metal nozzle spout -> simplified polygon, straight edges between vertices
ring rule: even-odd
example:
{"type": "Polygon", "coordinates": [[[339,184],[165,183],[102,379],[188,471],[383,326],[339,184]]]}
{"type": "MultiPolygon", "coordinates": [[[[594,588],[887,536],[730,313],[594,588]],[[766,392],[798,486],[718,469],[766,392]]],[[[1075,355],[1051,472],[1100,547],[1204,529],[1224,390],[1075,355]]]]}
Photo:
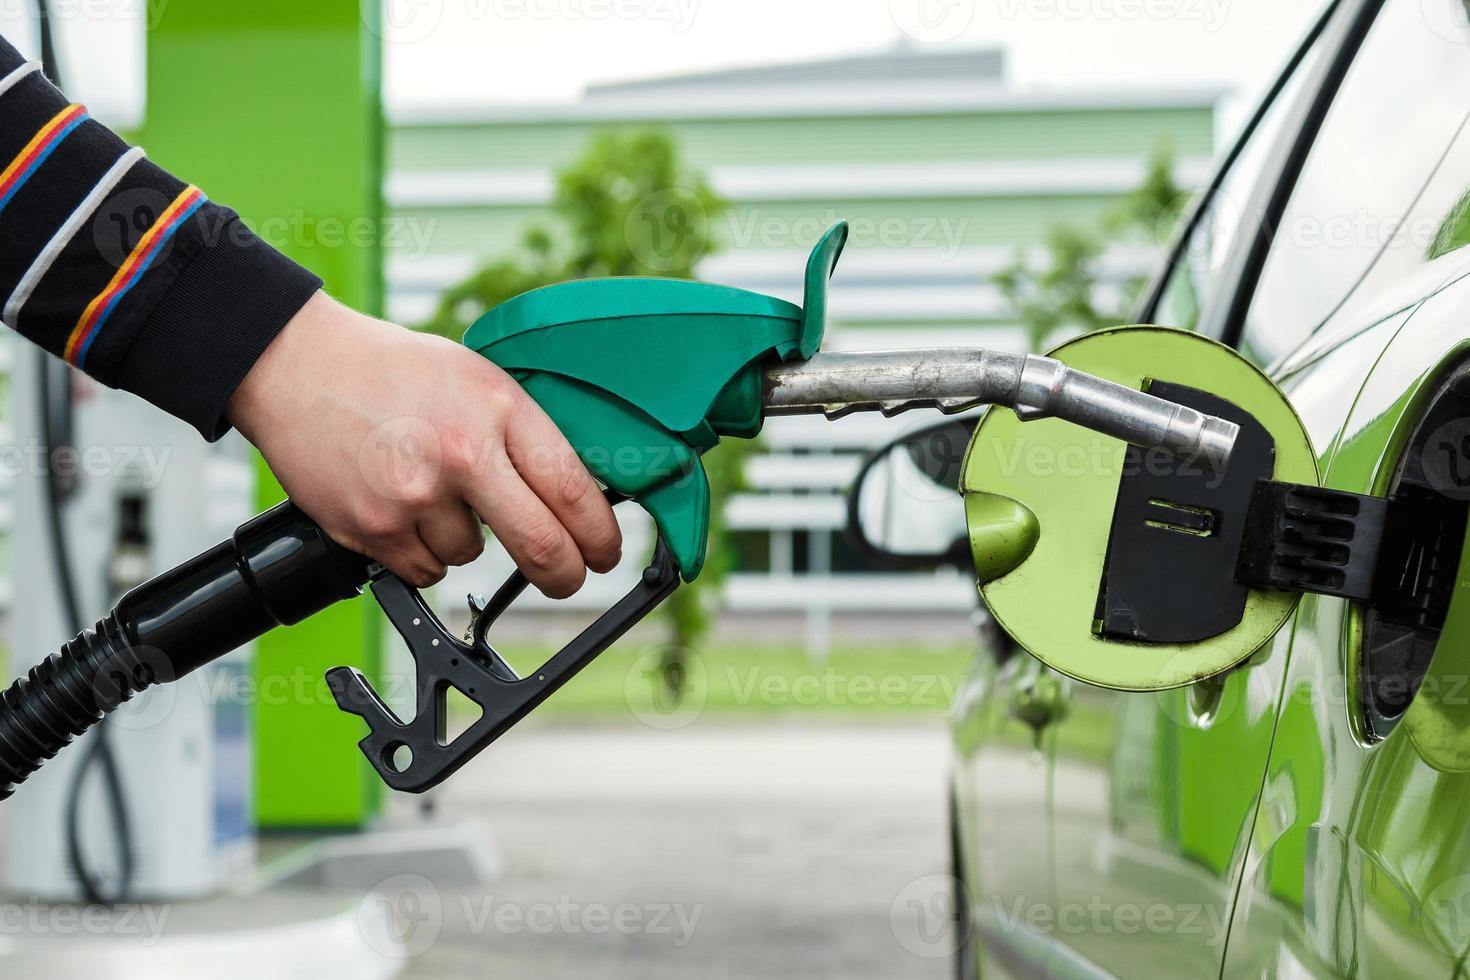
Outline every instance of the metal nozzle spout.
{"type": "Polygon", "coordinates": [[[1012,407],[1023,420],[1055,417],[1148,449],[1160,449],[1219,471],[1227,464],[1240,428],[1236,424],[1072,368],[1055,359],[1033,355],[1019,355],[974,348],[952,348],[816,354],[807,361],[778,364],[766,370],[764,400],[767,415],[823,414],[832,419],[855,411],[874,410],[890,415],[922,406],[950,413],[986,404],[1012,407]]]}
{"type": "Polygon", "coordinates": [[[1013,407],[1022,420],[1047,417],[1060,418],[1144,448],[1157,448],[1182,458],[1196,460],[1219,472],[1228,462],[1239,432],[1239,425],[1069,367],[1054,359],[1036,356],[1026,356],[1013,407]]]}

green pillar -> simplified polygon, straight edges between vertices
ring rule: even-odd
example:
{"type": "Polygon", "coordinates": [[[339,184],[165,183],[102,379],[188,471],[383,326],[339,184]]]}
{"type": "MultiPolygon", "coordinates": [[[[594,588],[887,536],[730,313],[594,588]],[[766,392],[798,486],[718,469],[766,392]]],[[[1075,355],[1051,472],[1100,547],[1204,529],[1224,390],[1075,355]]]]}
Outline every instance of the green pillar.
{"type": "MultiPolygon", "coordinates": [[[[323,278],[330,293],[358,309],[377,314],[382,302],[381,214],[380,40],[367,24],[376,24],[376,1],[337,0],[252,0],[242,3],[213,0],[150,0],[147,42],[147,109],[141,142],[152,159],[236,210],[265,239],[323,278]]],[[[363,733],[360,720],[337,710],[322,680],[325,669],[338,664],[358,664],[371,674],[379,666],[378,617],[371,600],[341,604],[296,627],[278,630],[260,640],[256,660],[256,812],[264,829],[360,826],[377,811],[381,785],[355,744],[363,733]]],[[[279,486],[261,461],[257,502],[262,509],[284,498],[279,486]]]]}

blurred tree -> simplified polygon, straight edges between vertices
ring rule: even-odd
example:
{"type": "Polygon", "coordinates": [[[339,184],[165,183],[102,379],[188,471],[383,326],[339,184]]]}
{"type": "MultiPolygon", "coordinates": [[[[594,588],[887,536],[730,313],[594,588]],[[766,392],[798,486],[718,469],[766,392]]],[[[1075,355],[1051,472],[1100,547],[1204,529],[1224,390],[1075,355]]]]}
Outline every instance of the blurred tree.
{"type": "Polygon", "coordinates": [[[1110,244],[1123,243],[1160,245],[1167,242],[1188,198],[1174,179],[1174,154],[1168,141],[1160,141],[1151,153],[1144,182],[1112,207],[1095,227],[1060,225],[1048,230],[1044,244],[1045,257],[1039,265],[1030,261],[1025,248],[1018,249],[1012,262],[994,277],[1011,316],[1026,330],[1028,350],[1037,350],[1052,343],[1063,330],[1082,333],[1127,322],[1148,277],[1136,275],[1123,284],[1117,307],[1099,306],[1099,263],[1110,244]]]}
{"type": "MultiPolygon", "coordinates": [[[[691,280],[697,262],[717,249],[712,230],[727,207],[701,175],[687,168],[670,136],[657,130],[600,132],[591,139],[578,159],[558,172],[550,222],[526,229],[518,253],[491,262],[445,292],[432,318],[420,328],[458,341],[470,323],[485,311],[525,291],[566,280],[592,277],[650,275],[691,280]]],[[[699,579],[678,589],[661,609],[670,632],[662,670],[664,681],[676,696],[683,691],[686,651],[699,644],[707,632],[729,564],[723,517],[725,503],[743,484],[743,461],[752,443],[728,439],[704,460],[713,493],[707,561],[699,579]]]]}

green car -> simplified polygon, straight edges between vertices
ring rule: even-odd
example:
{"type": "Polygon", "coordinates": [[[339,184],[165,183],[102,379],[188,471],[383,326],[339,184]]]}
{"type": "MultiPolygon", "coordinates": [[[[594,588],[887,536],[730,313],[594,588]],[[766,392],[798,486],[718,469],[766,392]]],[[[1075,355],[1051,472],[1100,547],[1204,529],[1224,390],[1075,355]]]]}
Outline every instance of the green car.
{"type": "Polygon", "coordinates": [[[1262,524],[1259,500],[1218,510],[1174,504],[1143,488],[1138,534],[1125,527],[1119,459],[1105,454],[1070,476],[1024,455],[1073,436],[994,411],[979,424],[951,421],[908,438],[874,459],[853,494],[851,519],[870,549],[909,563],[975,562],[989,610],[974,668],[953,709],[952,851],[960,913],[952,950],[960,977],[1455,977],[1470,973],[1470,739],[1470,563],[1464,549],[1470,490],[1470,203],[1470,23],[1462,0],[1341,0],[1325,10],[1199,199],[1136,318],[1195,331],[1120,330],[1064,344],[1056,356],[1134,380],[1168,379],[1247,408],[1275,441],[1262,479],[1306,493],[1320,483],[1324,510],[1284,509],[1262,524]],[[932,505],[921,527],[902,527],[902,510],[871,500],[913,475],[966,490],[966,514],[932,505]],[[1146,533],[1177,546],[1183,565],[1160,549],[1129,550],[1146,533]],[[1246,551],[1268,556],[1245,588],[1246,551]],[[1234,534],[1229,555],[1198,542],[1234,534]],[[1127,579],[1137,608],[1114,609],[1127,579]]]}

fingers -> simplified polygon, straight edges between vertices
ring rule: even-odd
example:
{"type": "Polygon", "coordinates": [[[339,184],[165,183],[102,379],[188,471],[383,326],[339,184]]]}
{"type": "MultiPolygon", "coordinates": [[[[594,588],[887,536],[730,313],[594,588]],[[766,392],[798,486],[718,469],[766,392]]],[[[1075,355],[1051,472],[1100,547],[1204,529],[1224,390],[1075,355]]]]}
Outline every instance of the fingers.
{"type": "Polygon", "coordinates": [[[585,581],[586,567],[581,551],[562,523],[532,490],[515,473],[508,458],[502,454],[493,464],[502,475],[497,481],[486,478],[470,481],[464,490],[470,506],[489,525],[527,579],[549,598],[565,598],[575,593],[585,581]]]}
{"type": "Polygon", "coordinates": [[[416,521],[417,535],[437,560],[446,566],[457,566],[471,563],[484,551],[484,535],[480,522],[468,505],[460,501],[446,498],[442,502],[419,516],[416,521]]]}
{"type": "Polygon", "coordinates": [[[406,582],[418,588],[425,588],[433,585],[443,579],[447,571],[446,564],[437,557],[417,534],[410,531],[378,539],[362,549],[367,555],[385,566],[406,582]]]}
{"type": "Polygon", "coordinates": [[[574,542],[587,567],[596,572],[608,572],[617,565],[621,557],[621,533],[611,507],[573,449],[548,416],[530,401],[507,428],[507,452],[512,463],[530,488],[563,526],[574,542]]]}

